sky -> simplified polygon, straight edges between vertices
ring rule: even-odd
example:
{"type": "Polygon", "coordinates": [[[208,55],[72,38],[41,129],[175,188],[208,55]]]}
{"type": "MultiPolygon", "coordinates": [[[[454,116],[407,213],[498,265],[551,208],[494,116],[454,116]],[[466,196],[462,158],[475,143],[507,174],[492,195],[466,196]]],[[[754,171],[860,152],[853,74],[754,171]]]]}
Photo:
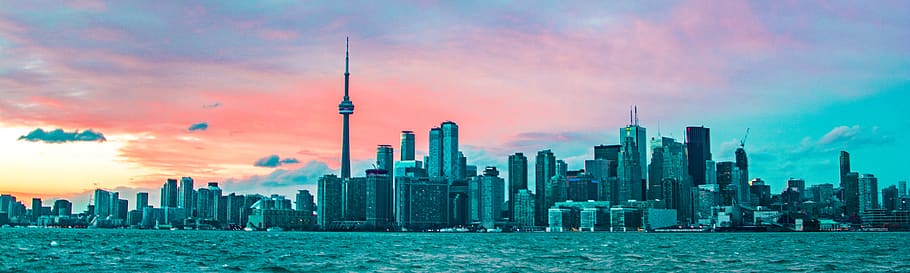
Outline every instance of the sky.
{"type": "Polygon", "coordinates": [[[683,142],[685,126],[711,127],[711,148],[715,161],[730,160],[748,128],[746,144],[752,178],[761,177],[778,193],[790,177],[806,179],[807,184],[838,183],[838,151],[849,150],[855,171],[877,175],[880,189],[906,179],[909,121],[905,104],[910,97],[910,2],[904,1],[598,1],[573,3],[524,1],[206,1],[2,1],[0,5],[0,191],[20,198],[71,199],[79,212],[95,187],[118,191],[133,203],[134,192],[149,191],[152,205],[157,205],[159,189],[167,178],[193,177],[198,188],[208,181],[220,182],[225,192],[293,195],[299,189],[315,190],[318,176],[339,171],[341,120],[336,108],[343,95],[344,40],[350,36],[351,99],[357,108],[351,119],[353,174],[359,175],[375,161],[376,145],[391,144],[398,150],[400,130],[415,130],[418,156],[426,155],[428,130],[449,119],[459,124],[459,142],[471,165],[505,168],[508,155],[520,151],[531,157],[539,150],[550,149],[572,169],[583,169],[583,160],[593,158],[593,145],[619,143],[619,129],[629,123],[629,107],[636,104],[648,136],[671,136],[683,142]]]}

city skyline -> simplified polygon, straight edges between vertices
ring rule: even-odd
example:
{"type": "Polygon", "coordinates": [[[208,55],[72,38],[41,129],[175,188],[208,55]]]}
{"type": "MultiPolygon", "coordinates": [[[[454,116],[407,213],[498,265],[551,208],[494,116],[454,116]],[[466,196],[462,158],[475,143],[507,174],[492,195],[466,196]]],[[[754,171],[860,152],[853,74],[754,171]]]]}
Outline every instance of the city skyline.
{"type": "MultiPolygon", "coordinates": [[[[906,34],[880,27],[876,33],[855,33],[875,41],[894,41],[874,48],[883,51],[863,68],[852,67],[869,44],[846,46],[830,40],[832,33],[814,29],[780,29],[759,19],[768,13],[739,2],[726,5],[744,16],[745,29],[761,38],[732,32],[716,37],[704,33],[719,30],[708,22],[738,19],[717,16],[723,11],[710,8],[691,10],[689,4],[655,8],[668,14],[707,20],[692,22],[695,34],[717,39],[716,51],[729,51],[744,59],[692,71],[678,69],[701,58],[659,54],[666,50],[688,49],[685,32],[677,24],[661,24],[661,16],[644,11],[639,20],[621,20],[612,24],[638,26],[628,36],[651,34],[671,42],[668,48],[647,48],[633,53],[679,62],[670,67],[648,65],[646,61],[621,59],[611,66],[596,62],[596,48],[608,48],[626,42],[644,46],[647,41],[588,37],[574,32],[572,27],[554,28],[555,40],[540,29],[498,29],[472,38],[495,40],[499,31],[512,34],[499,38],[503,45],[482,44],[491,53],[514,53],[455,60],[430,55],[440,49],[432,44],[408,43],[389,32],[367,33],[350,23],[339,29],[364,38],[351,90],[358,95],[358,116],[352,120],[352,174],[357,177],[374,162],[375,145],[390,144],[398,148],[400,130],[414,130],[417,159],[429,153],[427,131],[445,120],[458,121],[461,150],[479,170],[488,165],[506,170],[508,156],[518,151],[530,155],[549,148],[572,169],[584,168],[584,159],[592,159],[595,144],[621,144],[616,130],[626,125],[625,109],[633,104],[641,105],[641,125],[651,131],[646,140],[659,134],[685,142],[684,127],[702,125],[712,129],[711,153],[714,161],[731,161],[747,128],[752,129],[745,150],[749,156],[750,178],[760,177],[779,191],[790,177],[807,179],[808,184],[838,183],[837,155],[842,148],[851,152],[854,171],[876,174],[881,189],[907,178],[899,171],[908,143],[897,136],[910,131],[894,101],[903,101],[908,81],[906,34]],[[798,42],[817,43],[824,53],[802,52],[794,56],[810,62],[809,68],[779,59],[785,51],[806,46],[798,42]],[[581,49],[576,63],[551,52],[558,48],[581,49]],[[629,78],[611,76],[617,67],[642,68],[629,78]],[[804,79],[793,79],[777,74],[748,78],[781,69],[788,73],[804,73],[804,79]],[[654,85],[653,81],[675,75],[674,66],[679,87],[654,85]],[[819,35],[818,40],[785,41],[777,39],[795,39],[800,30],[819,35]],[[550,42],[537,47],[507,52],[508,47],[529,42],[550,42]],[[485,77],[491,64],[501,64],[502,77],[485,77]],[[843,49],[858,56],[818,56],[843,49]],[[527,62],[534,55],[543,53],[545,66],[527,62]],[[783,61],[785,65],[761,67],[761,61],[783,61]],[[816,71],[822,63],[834,65],[831,71],[816,71]],[[822,86],[804,89],[809,81],[820,81],[822,86]],[[579,47],[589,42],[602,42],[596,47],[579,47]],[[543,83],[528,87],[523,79],[543,83]],[[883,73],[865,75],[870,68],[883,73]],[[429,66],[434,60],[446,65],[429,66]],[[557,76],[542,76],[549,70],[557,76]],[[445,66],[474,68],[465,70],[445,66]]],[[[200,185],[213,180],[238,191],[290,194],[301,188],[315,192],[316,178],[327,173],[338,174],[341,131],[337,114],[325,107],[338,101],[338,31],[324,31],[312,40],[301,38],[304,29],[281,30],[252,26],[264,37],[255,45],[265,49],[274,43],[289,49],[312,43],[317,50],[287,54],[296,62],[317,61],[300,67],[279,59],[227,61],[241,51],[235,47],[223,47],[229,53],[195,56],[165,46],[152,48],[152,54],[175,66],[176,72],[139,77],[134,74],[158,68],[140,54],[100,45],[106,35],[145,42],[149,37],[126,35],[115,27],[124,21],[103,22],[95,29],[84,27],[89,38],[64,36],[74,43],[59,45],[46,36],[50,25],[31,12],[0,13],[0,48],[4,58],[0,80],[4,99],[0,103],[0,146],[6,152],[2,163],[14,170],[4,176],[1,191],[26,198],[58,196],[76,201],[98,186],[132,196],[136,190],[153,193],[168,178],[195,176],[200,185]],[[98,63],[86,63],[62,55],[76,49],[101,57],[98,63]],[[50,143],[69,139],[89,142],[50,143]],[[239,77],[232,82],[218,73],[239,77]],[[266,82],[265,87],[243,82],[266,82]]],[[[81,11],[59,19],[80,20],[126,7],[57,7],[81,11]]],[[[448,41],[436,44],[459,53],[471,53],[447,40],[468,36],[428,37],[448,41]]],[[[215,7],[200,7],[186,12],[209,12],[223,20],[233,15],[215,7]]],[[[882,17],[879,23],[902,26],[906,19],[882,17]]],[[[189,39],[185,47],[213,45],[189,39]]],[[[840,24],[863,27],[848,17],[840,24]]],[[[704,55],[708,61],[721,62],[717,56],[704,55]]],[[[502,14],[516,10],[500,6],[502,14]]],[[[555,15],[525,18],[545,20],[555,15]]],[[[603,21],[604,29],[619,31],[603,21]]],[[[177,21],[197,27],[199,22],[177,21]]],[[[831,17],[817,13],[819,20],[831,17]]]]}

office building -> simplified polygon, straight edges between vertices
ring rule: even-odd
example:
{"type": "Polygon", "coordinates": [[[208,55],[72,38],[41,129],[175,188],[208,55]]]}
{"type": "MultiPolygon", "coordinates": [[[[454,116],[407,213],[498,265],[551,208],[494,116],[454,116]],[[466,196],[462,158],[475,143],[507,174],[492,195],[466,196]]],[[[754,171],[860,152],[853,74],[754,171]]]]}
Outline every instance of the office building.
{"type": "Polygon", "coordinates": [[[707,184],[706,177],[706,161],[712,160],[712,157],[710,147],[710,129],[702,126],[700,127],[693,127],[691,126],[686,128],[686,145],[687,151],[689,172],[693,179],[693,185],[695,186],[707,184]]]}
{"type": "Polygon", "coordinates": [[[516,199],[515,195],[521,190],[528,190],[528,172],[527,168],[528,166],[527,157],[521,153],[516,153],[508,157],[508,177],[509,181],[508,185],[509,213],[510,220],[515,221],[516,217],[515,214],[516,208],[515,210],[516,199]]]}
{"type": "Polygon", "coordinates": [[[547,201],[546,184],[556,173],[556,161],[555,156],[550,149],[546,150],[538,151],[535,163],[535,182],[536,202],[537,206],[535,215],[536,221],[536,225],[541,226],[546,226],[548,222],[547,215],[547,211],[548,207],[546,207],[547,201]]]}
{"type": "Polygon", "coordinates": [[[392,176],[394,169],[394,153],[392,145],[378,145],[376,153],[376,168],[385,170],[387,175],[392,176]]]}
{"type": "Polygon", "coordinates": [[[365,219],[368,227],[382,229],[390,228],[394,221],[393,185],[392,178],[388,172],[384,169],[371,169],[366,171],[366,188],[365,219]]]}
{"type": "Polygon", "coordinates": [[[366,220],[366,177],[354,177],[343,180],[343,209],[342,213],[344,221],[363,222],[366,220]]]}
{"type": "Polygon", "coordinates": [[[406,230],[427,230],[443,228],[447,226],[449,218],[448,214],[449,188],[448,184],[445,180],[439,179],[430,179],[426,177],[400,176],[395,178],[395,194],[396,212],[395,210],[396,223],[402,228],[406,230]]]}
{"type": "Polygon", "coordinates": [[[343,197],[343,187],[342,179],[334,175],[324,175],[318,181],[318,192],[317,197],[318,201],[317,210],[317,224],[321,226],[322,229],[329,229],[334,222],[342,219],[343,197]]]}
{"type": "Polygon", "coordinates": [[[415,160],[415,135],[413,131],[401,131],[400,161],[411,161],[415,160]]]}
{"type": "Polygon", "coordinates": [[[424,161],[427,165],[426,169],[429,177],[443,177],[443,133],[440,127],[430,128],[429,137],[429,153],[424,161]]]}
{"type": "Polygon", "coordinates": [[[96,189],[93,196],[94,210],[94,215],[97,217],[104,218],[110,216],[111,212],[110,209],[111,205],[110,200],[111,202],[111,196],[110,192],[100,189],[96,189]]]}
{"type": "Polygon", "coordinates": [[[177,207],[178,195],[178,183],[176,179],[167,179],[163,185],[161,191],[161,207],[177,207]]]}
{"type": "Polygon", "coordinates": [[[620,185],[619,194],[622,199],[642,201],[646,199],[647,181],[647,165],[646,158],[647,146],[646,129],[639,125],[636,108],[634,114],[630,116],[630,123],[628,126],[621,128],[619,134],[621,149],[619,153],[618,174],[620,185]]]}
{"type": "Polygon", "coordinates": [[[882,208],[887,211],[892,211],[900,209],[900,202],[898,186],[892,185],[881,190],[882,196],[882,208]]]}
{"type": "Polygon", "coordinates": [[[512,220],[517,227],[522,228],[531,227],[535,226],[534,220],[535,206],[535,197],[533,193],[526,189],[521,189],[516,192],[514,196],[515,198],[513,204],[514,211],[512,220]]]}
{"type": "Polygon", "coordinates": [[[495,228],[498,222],[502,221],[501,215],[502,207],[504,200],[505,183],[503,179],[499,177],[499,171],[494,167],[486,167],[483,176],[476,177],[469,181],[468,191],[469,205],[469,217],[473,223],[483,228],[490,229],[495,228]]]}
{"type": "Polygon", "coordinates": [[[874,175],[870,174],[863,174],[859,181],[859,209],[860,215],[868,210],[879,209],[879,203],[878,180],[874,175]]]}
{"type": "Polygon", "coordinates": [[[461,166],[458,137],[458,125],[450,120],[442,123],[440,127],[442,131],[442,169],[443,176],[447,178],[450,181],[464,179],[463,174],[464,169],[461,166]]]}

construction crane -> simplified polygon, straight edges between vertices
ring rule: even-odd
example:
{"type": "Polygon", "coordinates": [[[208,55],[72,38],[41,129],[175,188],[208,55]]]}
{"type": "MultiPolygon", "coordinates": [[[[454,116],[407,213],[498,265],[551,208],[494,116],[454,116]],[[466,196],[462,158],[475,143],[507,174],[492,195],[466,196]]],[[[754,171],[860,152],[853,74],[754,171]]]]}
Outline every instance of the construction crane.
{"type": "Polygon", "coordinates": [[[743,148],[744,148],[746,140],[749,134],[750,130],[748,127],[745,134],[740,141],[740,147],[743,148]]]}

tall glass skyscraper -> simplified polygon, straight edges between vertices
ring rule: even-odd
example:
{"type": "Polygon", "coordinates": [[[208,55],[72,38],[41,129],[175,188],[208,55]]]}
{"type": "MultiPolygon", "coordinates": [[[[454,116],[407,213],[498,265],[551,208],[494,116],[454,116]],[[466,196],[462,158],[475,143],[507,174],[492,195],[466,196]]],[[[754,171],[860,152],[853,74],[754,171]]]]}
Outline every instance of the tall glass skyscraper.
{"type": "Polygon", "coordinates": [[[401,131],[400,161],[411,161],[415,160],[415,134],[411,131],[401,131]]]}
{"type": "Polygon", "coordinates": [[[442,128],[436,127],[429,130],[429,153],[425,160],[427,168],[428,176],[432,178],[443,176],[443,137],[442,128]]]}
{"type": "Polygon", "coordinates": [[[457,124],[451,121],[446,121],[441,124],[442,136],[442,175],[451,181],[462,177],[459,173],[463,171],[459,169],[460,164],[459,155],[458,128],[457,124]]]}
{"type": "Polygon", "coordinates": [[[394,167],[394,153],[392,145],[378,145],[377,150],[376,158],[376,162],[377,168],[381,169],[386,170],[386,174],[387,174],[391,177],[393,173],[394,167]]]}
{"type": "Polygon", "coordinates": [[[686,143],[688,158],[688,163],[689,173],[692,177],[694,186],[702,185],[706,184],[706,161],[712,160],[712,157],[710,147],[710,129],[702,126],[698,127],[693,127],[691,126],[686,128],[686,143]]]}
{"type": "Polygon", "coordinates": [[[194,180],[190,177],[182,177],[180,181],[180,185],[178,189],[177,206],[179,208],[185,208],[188,215],[192,215],[194,209],[195,199],[194,201],[195,190],[193,189],[194,185],[194,180]]]}
{"type": "Polygon", "coordinates": [[[163,208],[177,208],[178,192],[177,179],[167,179],[163,185],[161,191],[161,202],[160,206],[163,208]]]}
{"type": "Polygon", "coordinates": [[[520,190],[527,190],[528,188],[527,181],[528,183],[527,157],[520,152],[509,156],[508,160],[509,190],[508,194],[509,202],[509,214],[510,220],[515,221],[516,219],[515,215],[516,207],[515,209],[516,201],[515,195],[520,190]]]}
{"type": "Polygon", "coordinates": [[[547,200],[546,187],[547,181],[556,174],[556,161],[555,156],[551,150],[547,149],[547,150],[538,151],[535,164],[535,179],[536,203],[535,213],[536,225],[541,226],[545,226],[548,224],[547,213],[548,208],[544,205],[547,200]]]}

